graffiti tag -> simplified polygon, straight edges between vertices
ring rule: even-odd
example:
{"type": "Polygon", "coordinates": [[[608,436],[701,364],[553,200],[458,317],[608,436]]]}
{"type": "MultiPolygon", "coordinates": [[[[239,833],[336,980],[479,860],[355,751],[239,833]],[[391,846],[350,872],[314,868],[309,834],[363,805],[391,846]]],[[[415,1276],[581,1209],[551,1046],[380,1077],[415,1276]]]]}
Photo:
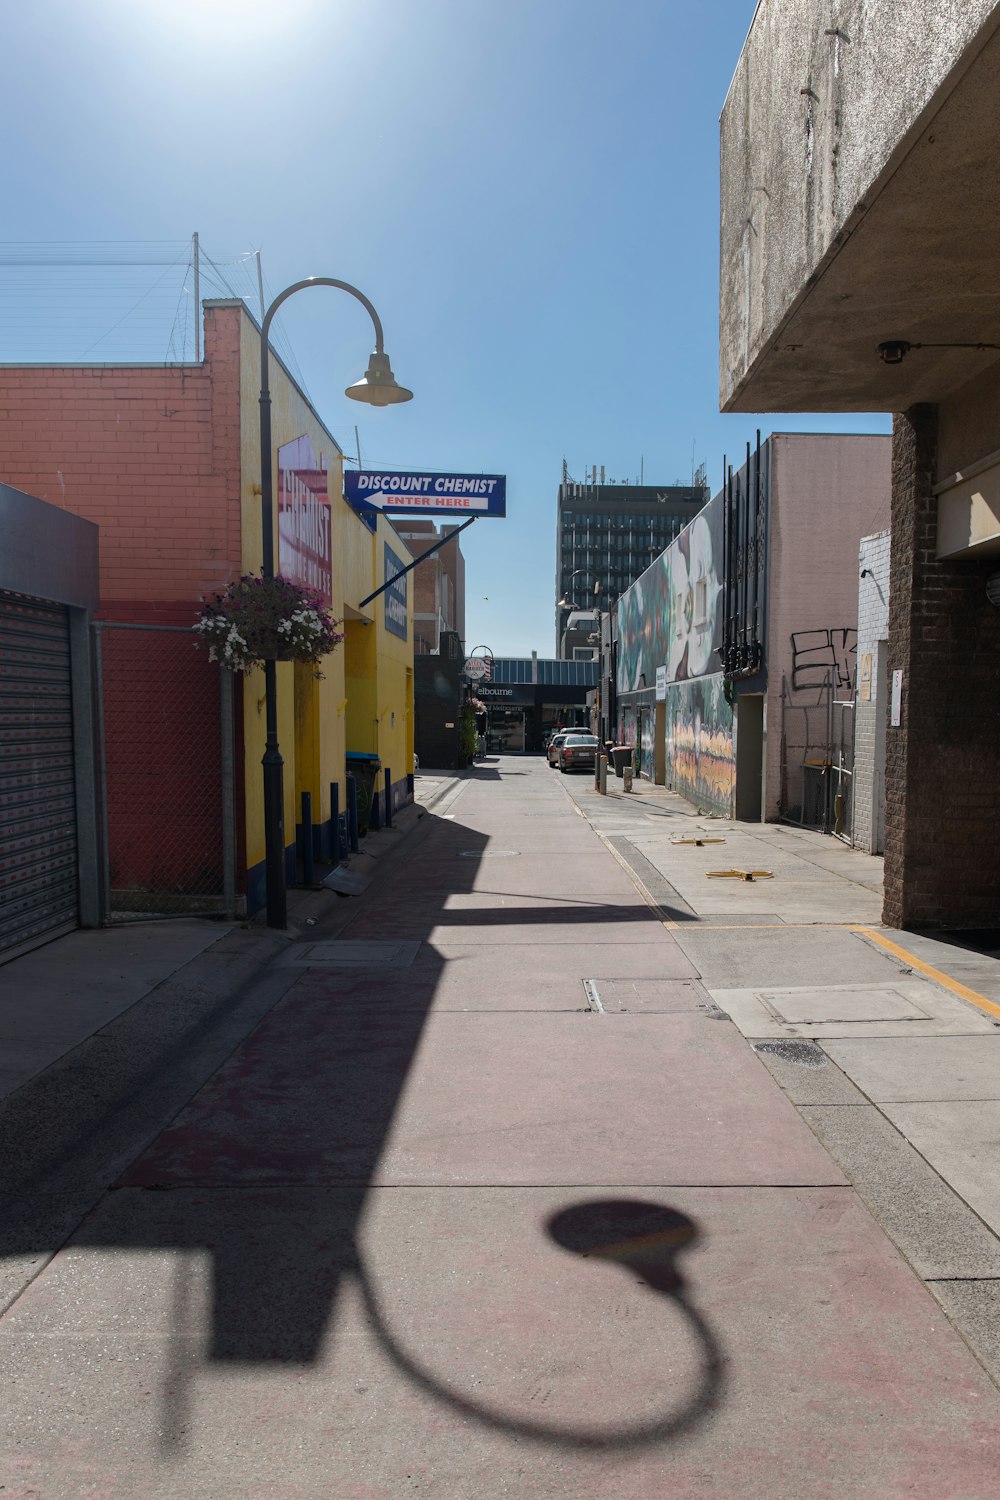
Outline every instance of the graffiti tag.
{"type": "Polygon", "coordinates": [[[831,628],[797,632],[792,634],[792,690],[813,687],[821,687],[831,683],[835,689],[851,689],[854,681],[854,669],[857,651],[857,629],[849,627],[831,628]]]}

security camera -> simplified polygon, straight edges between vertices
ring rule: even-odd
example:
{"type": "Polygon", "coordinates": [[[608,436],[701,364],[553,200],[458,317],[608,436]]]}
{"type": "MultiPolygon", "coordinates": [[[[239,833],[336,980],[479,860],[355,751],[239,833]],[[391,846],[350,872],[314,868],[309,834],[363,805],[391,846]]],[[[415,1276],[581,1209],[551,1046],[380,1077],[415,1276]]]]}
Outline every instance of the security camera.
{"type": "Polygon", "coordinates": [[[877,347],[877,352],[884,365],[900,365],[912,346],[909,342],[901,340],[890,340],[879,343],[877,347]]]}

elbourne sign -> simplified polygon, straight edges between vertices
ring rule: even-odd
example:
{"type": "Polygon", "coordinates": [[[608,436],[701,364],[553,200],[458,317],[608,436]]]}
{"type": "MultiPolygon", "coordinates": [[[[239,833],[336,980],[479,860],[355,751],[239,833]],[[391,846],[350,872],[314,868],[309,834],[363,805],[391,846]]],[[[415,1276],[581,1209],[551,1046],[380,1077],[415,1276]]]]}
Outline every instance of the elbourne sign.
{"type": "Polygon", "coordinates": [[[344,472],[344,495],[348,503],[361,512],[377,510],[390,514],[502,517],[506,516],[506,476],[402,471],[366,470],[344,472]]]}

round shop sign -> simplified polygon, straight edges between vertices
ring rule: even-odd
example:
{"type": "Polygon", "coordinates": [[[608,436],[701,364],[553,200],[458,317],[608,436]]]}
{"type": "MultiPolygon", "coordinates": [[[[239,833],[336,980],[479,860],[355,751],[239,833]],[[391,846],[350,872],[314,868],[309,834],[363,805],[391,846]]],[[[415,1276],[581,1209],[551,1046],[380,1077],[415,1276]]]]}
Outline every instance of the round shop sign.
{"type": "Polygon", "coordinates": [[[485,658],[469,657],[464,664],[464,672],[466,676],[473,680],[479,680],[487,674],[488,670],[488,662],[485,658]]]}

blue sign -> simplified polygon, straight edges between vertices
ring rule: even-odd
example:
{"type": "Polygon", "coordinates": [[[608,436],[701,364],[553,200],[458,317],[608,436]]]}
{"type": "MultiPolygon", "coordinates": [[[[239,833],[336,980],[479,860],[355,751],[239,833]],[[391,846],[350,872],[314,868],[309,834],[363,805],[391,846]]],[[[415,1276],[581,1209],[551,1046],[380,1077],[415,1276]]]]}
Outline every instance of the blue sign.
{"type": "Polygon", "coordinates": [[[502,517],[506,515],[506,477],[502,475],[482,475],[423,472],[419,473],[382,470],[347,471],[343,474],[345,499],[360,512],[378,510],[390,514],[502,517]]]}
{"type": "Polygon", "coordinates": [[[406,565],[386,544],[384,550],[384,582],[391,584],[384,592],[385,610],[385,629],[405,641],[407,637],[407,576],[404,572],[406,565]]]}

